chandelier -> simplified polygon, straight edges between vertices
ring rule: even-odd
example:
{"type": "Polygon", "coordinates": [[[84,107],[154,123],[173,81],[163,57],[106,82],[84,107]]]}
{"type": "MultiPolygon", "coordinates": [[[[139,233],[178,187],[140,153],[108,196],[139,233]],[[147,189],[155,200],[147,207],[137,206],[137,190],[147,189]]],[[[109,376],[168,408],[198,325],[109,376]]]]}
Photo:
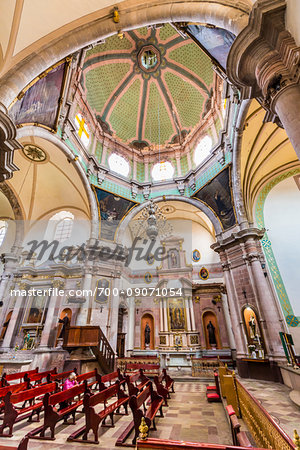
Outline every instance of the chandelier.
{"type": "Polygon", "coordinates": [[[134,236],[134,237],[147,238],[154,242],[157,238],[163,239],[171,235],[173,230],[172,227],[160,209],[157,204],[150,200],[147,206],[143,208],[137,220],[130,225],[131,230],[134,236]]]}

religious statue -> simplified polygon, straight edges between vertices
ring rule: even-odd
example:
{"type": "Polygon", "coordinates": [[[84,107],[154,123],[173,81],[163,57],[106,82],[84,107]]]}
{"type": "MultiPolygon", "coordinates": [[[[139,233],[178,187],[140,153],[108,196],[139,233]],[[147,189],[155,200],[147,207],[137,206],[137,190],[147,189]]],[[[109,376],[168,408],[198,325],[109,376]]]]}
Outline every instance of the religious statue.
{"type": "Polygon", "coordinates": [[[210,320],[207,326],[208,334],[209,345],[215,345],[217,344],[216,339],[215,332],[215,328],[211,321],[210,320]]]}
{"type": "Polygon", "coordinates": [[[61,323],[63,324],[58,338],[60,339],[64,339],[66,331],[66,328],[69,326],[70,322],[70,321],[68,317],[67,313],[66,313],[63,319],[59,319],[59,323],[61,323]]]}
{"type": "Polygon", "coordinates": [[[150,335],[151,329],[148,323],[148,321],[146,324],[144,334],[145,332],[145,346],[149,346],[150,344],[150,335]]]}
{"type": "Polygon", "coordinates": [[[252,315],[251,314],[249,322],[250,336],[251,339],[255,339],[257,335],[256,328],[256,324],[255,317],[252,315]]]}
{"type": "Polygon", "coordinates": [[[25,350],[29,350],[29,345],[30,339],[31,337],[29,332],[27,332],[24,336],[23,348],[21,349],[25,350]]]}

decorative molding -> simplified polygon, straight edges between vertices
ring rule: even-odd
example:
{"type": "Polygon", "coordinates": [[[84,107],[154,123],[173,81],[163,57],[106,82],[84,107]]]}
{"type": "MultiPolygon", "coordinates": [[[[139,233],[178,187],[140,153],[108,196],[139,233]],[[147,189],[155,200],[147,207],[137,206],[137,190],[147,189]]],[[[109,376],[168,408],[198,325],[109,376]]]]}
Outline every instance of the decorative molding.
{"type": "Polygon", "coordinates": [[[9,179],[13,176],[13,171],[19,170],[17,166],[13,162],[13,154],[15,150],[23,148],[21,144],[15,139],[16,137],[17,130],[14,124],[10,118],[7,114],[7,109],[0,102],[0,182],[9,179]]]}

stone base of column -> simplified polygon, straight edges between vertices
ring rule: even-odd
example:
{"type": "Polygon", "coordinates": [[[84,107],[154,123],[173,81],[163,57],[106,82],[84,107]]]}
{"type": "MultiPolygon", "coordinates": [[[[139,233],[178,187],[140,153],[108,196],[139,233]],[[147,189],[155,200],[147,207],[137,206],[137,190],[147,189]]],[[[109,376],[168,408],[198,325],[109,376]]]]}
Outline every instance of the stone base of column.
{"type": "Polygon", "coordinates": [[[45,347],[43,348],[38,348],[32,352],[33,360],[31,364],[31,368],[39,367],[40,372],[56,368],[58,373],[64,371],[65,361],[69,355],[67,351],[61,348],[56,348],[48,349],[45,347]]]}
{"type": "Polygon", "coordinates": [[[241,378],[248,378],[253,379],[270,381],[283,383],[283,381],[281,373],[280,368],[277,362],[264,359],[264,360],[245,358],[237,359],[237,367],[238,373],[241,378]]]}

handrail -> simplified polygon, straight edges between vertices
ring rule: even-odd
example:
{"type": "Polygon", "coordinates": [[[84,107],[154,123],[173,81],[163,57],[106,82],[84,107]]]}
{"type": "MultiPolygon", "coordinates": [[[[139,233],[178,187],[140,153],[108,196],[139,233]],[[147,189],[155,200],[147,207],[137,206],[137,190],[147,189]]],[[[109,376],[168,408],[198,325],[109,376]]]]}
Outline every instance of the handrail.
{"type": "Polygon", "coordinates": [[[291,438],[287,434],[276,422],[266,410],[248,390],[244,387],[240,381],[235,378],[237,396],[239,405],[243,419],[248,427],[256,442],[265,448],[271,448],[283,450],[294,450],[297,448],[291,438]],[[277,433],[273,433],[275,428],[277,433]]]}
{"type": "MultiPolygon", "coordinates": [[[[137,449],[166,450],[187,449],[194,450],[198,449],[207,450],[249,450],[249,448],[243,447],[239,447],[228,445],[215,444],[205,443],[201,443],[185,441],[167,440],[153,438],[149,438],[141,441],[141,439],[137,441],[137,449]]],[[[253,450],[263,450],[262,448],[253,448],[253,450]]]]}

